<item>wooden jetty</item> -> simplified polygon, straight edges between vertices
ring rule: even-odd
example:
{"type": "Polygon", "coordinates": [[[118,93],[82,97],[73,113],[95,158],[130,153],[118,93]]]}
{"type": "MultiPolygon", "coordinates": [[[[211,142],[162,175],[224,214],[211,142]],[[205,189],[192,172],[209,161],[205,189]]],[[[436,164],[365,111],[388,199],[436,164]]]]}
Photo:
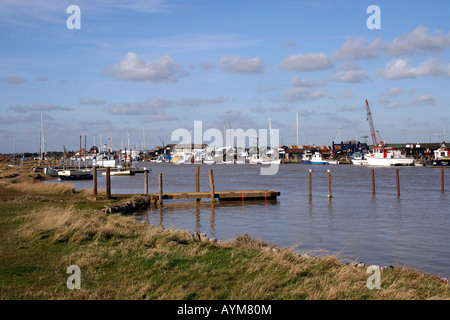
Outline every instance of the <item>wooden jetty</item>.
{"type": "MultiPolygon", "coordinates": [[[[150,203],[158,204],[162,204],[164,200],[177,199],[194,199],[198,201],[202,199],[210,199],[211,203],[216,200],[223,201],[236,201],[259,200],[276,200],[280,193],[279,191],[265,190],[244,190],[222,191],[216,191],[214,185],[213,174],[212,170],[209,170],[210,191],[200,191],[199,174],[199,168],[197,165],[195,178],[196,186],[196,192],[163,192],[163,182],[161,172],[158,176],[158,193],[148,193],[148,171],[144,172],[145,181],[144,194],[140,194],[141,197],[148,197],[150,203]]],[[[114,198],[111,194],[111,182],[110,178],[111,172],[110,168],[106,168],[106,199],[115,199],[133,196],[131,195],[115,195],[114,198]]],[[[94,199],[97,199],[97,179],[96,170],[94,167],[94,182],[93,189],[94,199]]]]}
{"type": "MultiPolygon", "coordinates": [[[[270,200],[277,199],[277,196],[281,196],[279,191],[263,190],[247,190],[237,191],[214,191],[214,199],[218,199],[220,201],[233,201],[256,200],[270,200]]],[[[186,192],[162,193],[162,199],[211,199],[211,194],[208,190],[208,192],[186,192]]],[[[159,193],[154,193],[148,195],[151,202],[156,203],[159,201],[160,197],[159,193]]]]}

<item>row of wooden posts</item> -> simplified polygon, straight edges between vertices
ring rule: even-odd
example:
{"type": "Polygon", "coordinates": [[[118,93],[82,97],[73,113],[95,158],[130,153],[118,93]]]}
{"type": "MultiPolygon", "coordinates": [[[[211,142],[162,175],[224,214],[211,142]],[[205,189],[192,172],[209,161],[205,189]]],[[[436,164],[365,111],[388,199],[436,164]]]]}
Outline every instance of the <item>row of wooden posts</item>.
{"type": "MultiPolygon", "coordinates": [[[[109,166],[106,170],[106,198],[111,200],[111,189],[110,170],[109,166]]],[[[163,202],[163,184],[162,173],[158,173],[158,185],[159,203],[162,204],[163,202]]],[[[214,202],[215,200],[215,189],[212,169],[210,169],[209,172],[210,191],[211,197],[211,201],[214,202]]],[[[94,196],[97,196],[97,167],[93,167],[93,192],[94,196]]],[[[200,192],[200,184],[199,171],[200,167],[196,166],[195,178],[196,186],[196,192],[200,192]]],[[[149,170],[144,170],[144,193],[148,195],[148,176],[149,170]]],[[[198,198],[197,201],[201,201],[198,198]]]]}
{"type": "MultiPolygon", "coordinates": [[[[106,168],[106,195],[107,199],[111,199],[111,189],[110,172],[110,168],[106,168]]],[[[214,184],[213,173],[212,169],[209,169],[209,179],[210,185],[211,201],[214,202],[215,200],[215,189],[214,184]]],[[[159,173],[158,178],[158,185],[159,203],[162,204],[163,202],[163,184],[162,173],[159,173]]],[[[93,167],[93,190],[94,196],[97,196],[97,167],[93,167]]],[[[200,192],[199,166],[196,166],[195,177],[196,188],[196,192],[200,192]]],[[[145,185],[144,193],[148,195],[148,176],[149,170],[144,170],[144,187],[145,185]]],[[[328,176],[328,193],[327,197],[331,199],[332,198],[331,185],[331,174],[330,170],[327,170],[328,176]]],[[[396,169],[396,174],[397,196],[400,197],[400,189],[399,168],[396,169]]],[[[309,173],[309,196],[312,197],[312,171],[310,168],[309,173]]],[[[373,168],[372,171],[372,193],[375,194],[375,173],[373,168]]],[[[441,191],[444,192],[444,167],[441,170],[441,191]]],[[[198,198],[197,201],[201,201],[198,198]]]]}
{"type": "MultiPolygon", "coordinates": [[[[328,174],[328,193],[327,197],[331,199],[332,198],[331,185],[331,174],[330,170],[327,170],[328,174]]],[[[399,174],[399,170],[397,167],[396,172],[396,178],[397,192],[397,196],[400,197],[400,183],[399,174]]],[[[312,171],[310,168],[309,173],[309,196],[312,197],[312,171]]],[[[371,172],[372,176],[372,193],[374,194],[376,193],[375,188],[375,173],[373,167],[371,172]]],[[[441,191],[443,192],[445,191],[444,186],[444,168],[441,168],[441,191]]]]}

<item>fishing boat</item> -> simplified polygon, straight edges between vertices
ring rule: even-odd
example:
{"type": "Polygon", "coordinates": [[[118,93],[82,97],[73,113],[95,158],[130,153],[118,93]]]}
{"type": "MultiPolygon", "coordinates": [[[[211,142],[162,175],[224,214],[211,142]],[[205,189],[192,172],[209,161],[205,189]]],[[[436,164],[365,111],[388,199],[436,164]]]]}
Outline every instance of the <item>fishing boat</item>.
{"type": "Polygon", "coordinates": [[[84,170],[81,169],[77,170],[62,170],[58,172],[58,176],[59,180],[63,181],[64,180],[89,180],[93,179],[93,175],[90,170],[84,170]]]}
{"type": "Polygon", "coordinates": [[[323,159],[320,153],[319,152],[315,152],[312,156],[310,162],[311,164],[322,165],[327,165],[330,163],[327,160],[323,159]]]}
{"type": "Polygon", "coordinates": [[[104,146],[100,151],[100,152],[93,156],[92,163],[93,166],[102,167],[102,168],[111,167],[116,167],[119,163],[119,161],[113,151],[105,145],[104,146]]]}
{"type": "Polygon", "coordinates": [[[313,155],[311,151],[312,150],[305,150],[302,156],[302,163],[305,164],[311,164],[311,159],[313,155]]]}
{"type": "Polygon", "coordinates": [[[49,176],[54,177],[58,177],[58,170],[55,169],[50,167],[45,167],[44,169],[44,173],[49,176]]]}
{"type": "Polygon", "coordinates": [[[434,159],[425,162],[425,166],[428,167],[450,167],[450,151],[446,145],[447,144],[443,143],[440,148],[434,151],[434,159]]]}
{"type": "Polygon", "coordinates": [[[391,147],[386,147],[383,142],[376,147],[371,150],[371,152],[366,155],[367,161],[367,165],[372,166],[408,166],[413,165],[414,159],[408,157],[402,152],[391,147]]]}
{"type": "Polygon", "coordinates": [[[350,159],[352,163],[352,164],[357,165],[367,165],[367,160],[365,156],[366,156],[366,154],[361,152],[356,152],[351,155],[350,159]]]}

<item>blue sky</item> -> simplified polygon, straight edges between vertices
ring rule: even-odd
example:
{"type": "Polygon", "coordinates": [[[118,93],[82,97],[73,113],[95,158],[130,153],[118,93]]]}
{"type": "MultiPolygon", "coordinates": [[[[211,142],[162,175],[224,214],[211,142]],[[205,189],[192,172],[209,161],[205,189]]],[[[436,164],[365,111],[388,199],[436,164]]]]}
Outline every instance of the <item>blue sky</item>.
{"type": "Polygon", "coordinates": [[[146,148],[170,142],[171,133],[178,128],[192,130],[194,121],[203,121],[203,128],[268,129],[269,120],[279,131],[282,144],[296,144],[296,113],[300,120],[300,144],[330,145],[340,135],[342,140],[364,139],[370,132],[366,118],[365,99],[369,101],[375,126],[385,142],[423,142],[447,140],[450,133],[443,137],[445,128],[449,131],[450,111],[449,83],[450,73],[450,4],[446,1],[258,1],[254,0],[236,1],[109,1],[46,1],[2,0],[0,4],[0,153],[13,152],[16,137],[16,152],[39,152],[40,113],[44,114],[46,150],[79,149],[79,135],[87,136],[88,146],[105,142],[110,130],[114,148],[126,147],[129,139],[132,147],[143,145],[142,129],[144,128],[146,148]],[[66,22],[71,14],[65,11],[71,5],[79,6],[81,13],[81,29],[67,29],[66,22]],[[366,23],[371,14],[365,12],[370,5],[378,5],[381,13],[381,29],[368,29],[366,23]]]}

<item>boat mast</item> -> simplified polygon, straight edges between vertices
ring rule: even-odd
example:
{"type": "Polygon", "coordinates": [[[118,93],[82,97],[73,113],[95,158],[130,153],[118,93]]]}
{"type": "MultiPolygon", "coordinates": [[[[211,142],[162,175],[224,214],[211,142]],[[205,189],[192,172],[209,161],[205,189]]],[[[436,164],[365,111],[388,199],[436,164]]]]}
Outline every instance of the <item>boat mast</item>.
{"type": "Polygon", "coordinates": [[[44,145],[45,137],[45,133],[43,123],[43,112],[41,112],[41,122],[40,139],[40,159],[43,160],[44,160],[44,153],[45,143],[44,145]]]}

